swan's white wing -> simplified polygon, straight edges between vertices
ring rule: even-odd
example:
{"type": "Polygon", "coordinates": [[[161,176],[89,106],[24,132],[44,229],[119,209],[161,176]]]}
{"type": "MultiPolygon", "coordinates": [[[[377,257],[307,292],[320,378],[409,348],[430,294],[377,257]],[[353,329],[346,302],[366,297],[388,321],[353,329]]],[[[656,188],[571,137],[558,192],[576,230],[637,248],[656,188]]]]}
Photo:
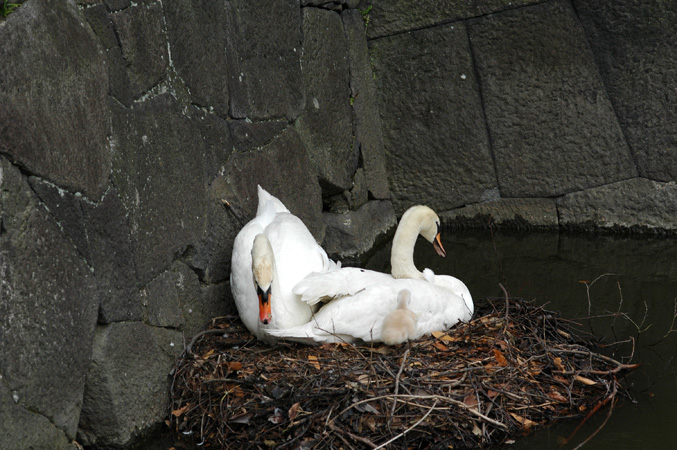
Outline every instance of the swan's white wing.
{"type": "Polygon", "coordinates": [[[443,288],[423,280],[401,279],[392,279],[387,283],[368,287],[352,295],[337,298],[321,308],[307,324],[283,330],[271,330],[269,333],[277,337],[293,338],[299,340],[306,340],[310,338],[317,342],[339,342],[343,340],[350,342],[356,339],[367,341],[381,341],[381,331],[384,317],[397,307],[397,295],[403,289],[409,289],[412,297],[408,308],[418,316],[415,338],[437,330],[445,330],[462,320],[468,320],[471,315],[462,298],[443,288]]]}
{"type": "Polygon", "coordinates": [[[313,305],[323,301],[346,296],[351,296],[371,286],[387,284],[394,280],[391,275],[379,272],[357,268],[348,267],[319,273],[312,273],[306,277],[293,287],[293,291],[306,303],[313,305]]]}
{"type": "Polygon", "coordinates": [[[371,291],[368,296],[363,294],[367,291],[361,291],[355,295],[339,298],[329,303],[320,309],[308,323],[297,327],[268,331],[272,335],[303,342],[310,338],[316,342],[351,342],[357,339],[361,339],[365,341],[379,341],[383,317],[396,307],[397,299],[392,294],[392,290],[386,287],[380,287],[371,291]],[[384,295],[382,302],[376,299],[384,295]]]}

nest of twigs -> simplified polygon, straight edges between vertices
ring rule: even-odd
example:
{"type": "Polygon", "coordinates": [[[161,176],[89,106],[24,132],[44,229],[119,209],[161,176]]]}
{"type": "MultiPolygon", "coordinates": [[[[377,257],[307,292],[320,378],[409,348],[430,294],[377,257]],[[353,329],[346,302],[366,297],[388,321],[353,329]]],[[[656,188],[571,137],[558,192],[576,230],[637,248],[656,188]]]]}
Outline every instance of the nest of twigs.
{"type": "Polygon", "coordinates": [[[468,448],[495,445],[558,419],[589,416],[603,406],[611,407],[620,389],[616,374],[624,369],[634,368],[592,351],[592,344],[575,336],[564,319],[551,312],[518,299],[485,303],[470,323],[458,325],[444,333],[437,333],[400,346],[334,344],[312,347],[284,342],[272,348],[255,340],[235,317],[213,319],[210,329],[195,337],[173,371],[171,425],[176,432],[192,435],[195,442],[214,448],[381,448],[468,448]]]}

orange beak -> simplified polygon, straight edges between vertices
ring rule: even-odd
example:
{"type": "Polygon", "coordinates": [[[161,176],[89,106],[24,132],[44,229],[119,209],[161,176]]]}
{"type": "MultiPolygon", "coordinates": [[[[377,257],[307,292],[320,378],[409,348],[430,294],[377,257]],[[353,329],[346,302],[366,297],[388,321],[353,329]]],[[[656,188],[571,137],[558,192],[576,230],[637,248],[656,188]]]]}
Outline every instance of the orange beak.
{"type": "Polygon", "coordinates": [[[446,256],[446,252],[442,245],[441,240],[441,234],[439,233],[438,232],[433,241],[433,246],[435,250],[439,256],[444,257],[446,256]]]}
{"type": "Polygon", "coordinates": [[[259,314],[260,322],[265,325],[269,324],[271,322],[272,318],[271,304],[270,299],[271,295],[271,291],[270,287],[264,292],[261,288],[257,286],[257,293],[259,300],[259,314]]]}

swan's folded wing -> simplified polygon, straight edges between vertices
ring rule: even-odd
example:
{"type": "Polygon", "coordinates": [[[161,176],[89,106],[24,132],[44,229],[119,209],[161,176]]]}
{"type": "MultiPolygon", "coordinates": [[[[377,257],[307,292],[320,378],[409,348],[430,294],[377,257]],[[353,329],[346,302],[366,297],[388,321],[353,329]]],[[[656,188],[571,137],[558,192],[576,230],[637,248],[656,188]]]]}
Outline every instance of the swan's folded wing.
{"type": "Polygon", "coordinates": [[[352,296],[365,289],[374,285],[385,284],[393,280],[392,276],[387,274],[358,268],[347,267],[342,269],[338,264],[337,269],[319,273],[320,272],[311,273],[293,287],[293,291],[296,295],[300,296],[302,300],[310,305],[316,304],[322,301],[326,301],[347,296],[352,296]]]}

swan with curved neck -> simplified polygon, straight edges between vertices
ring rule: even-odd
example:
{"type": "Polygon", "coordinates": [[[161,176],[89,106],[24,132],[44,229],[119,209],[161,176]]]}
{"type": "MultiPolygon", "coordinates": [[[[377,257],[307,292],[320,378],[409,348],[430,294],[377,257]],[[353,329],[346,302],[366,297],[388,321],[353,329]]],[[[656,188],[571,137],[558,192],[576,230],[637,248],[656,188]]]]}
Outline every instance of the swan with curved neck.
{"type": "Polygon", "coordinates": [[[424,279],[424,275],[416,268],[413,257],[416,240],[419,234],[432,243],[435,250],[442,257],[447,255],[442,245],[440,237],[440,219],[432,209],[423,205],[417,205],[408,209],[403,215],[393,238],[391,254],[391,273],[394,278],[413,278],[424,279]]]}
{"type": "Polygon", "coordinates": [[[424,274],[416,268],[414,261],[414,248],[419,234],[432,244],[436,251],[441,257],[446,255],[440,239],[440,219],[432,209],[423,205],[414,205],[403,214],[394,236],[391,251],[391,274],[357,268],[348,267],[321,273],[314,273],[309,275],[293,288],[294,292],[301,296],[302,300],[312,305],[346,295],[352,295],[370,286],[392,282],[393,278],[404,278],[426,280],[424,274]]]}
{"type": "Polygon", "coordinates": [[[291,291],[282,291],[272,246],[267,235],[262,233],[256,236],[252,247],[252,268],[253,278],[259,302],[259,328],[284,328],[296,326],[305,323],[310,320],[314,308],[303,302],[291,291]]]}
{"type": "Polygon", "coordinates": [[[274,340],[264,332],[264,328],[270,328],[295,326],[306,322],[311,318],[314,307],[299,302],[292,289],[299,281],[312,272],[323,272],[335,266],[300,219],[289,212],[283,203],[259,186],[258,191],[259,202],[256,216],[240,230],[234,241],[231,263],[231,289],[240,318],[249,331],[258,338],[269,341],[274,340]],[[259,276],[258,285],[253,281],[259,276]],[[257,287],[262,288],[262,292],[257,292],[257,287]]]}

